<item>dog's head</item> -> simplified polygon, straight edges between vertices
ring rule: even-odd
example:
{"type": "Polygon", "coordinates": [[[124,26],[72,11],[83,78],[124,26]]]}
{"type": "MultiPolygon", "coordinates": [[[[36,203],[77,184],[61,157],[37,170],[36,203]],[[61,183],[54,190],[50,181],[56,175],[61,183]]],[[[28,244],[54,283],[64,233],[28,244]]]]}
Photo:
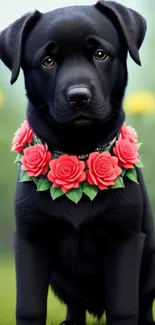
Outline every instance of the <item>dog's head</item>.
{"type": "Polygon", "coordinates": [[[12,71],[11,84],[17,80],[21,66],[24,72],[26,89],[29,102],[27,114],[29,122],[35,133],[52,146],[71,151],[89,151],[101,140],[106,141],[116,134],[124,119],[124,115],[122,107],[122,102],[127,81],[127,72],[126,61],[128,51],[135,62],[140,65],[139,50],[144,38],[146,30],[146,23],[143,17],[134,11],[114,2],[101,0],[94,6],[79,6],[62,8],[43,14],[37,11],[25,15],[11,25],[0,34],[0,58],[12,71]]]}

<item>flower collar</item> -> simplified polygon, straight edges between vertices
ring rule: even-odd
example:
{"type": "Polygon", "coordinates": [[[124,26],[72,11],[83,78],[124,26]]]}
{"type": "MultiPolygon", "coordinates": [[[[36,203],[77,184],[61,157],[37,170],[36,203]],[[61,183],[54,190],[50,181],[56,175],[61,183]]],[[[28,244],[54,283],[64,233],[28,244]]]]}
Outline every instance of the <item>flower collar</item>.
{"type": "MultiPolygon", "coordinates": [[[[96,152],[101,152],[99,153],[103,152],[106,148],[111,147],[112,147],[112,146],[116,141],[119,135],[117,136],[111,140],[108,144],[104,145],[101,144],[96,148],[95,149],[96,152]]],[[[88,159],[89,157],[89,153],[85,154],[82,154],[77,156],[78,159],[80,160],[84,160],[84,161],[88,159]]],[[[52,149],[52,153],[58,156],[65,154],[65,153],[54,148],[52,149]]],[[[70,154],[69,154],[70,156],[72,155],[70,154]]]]}
{"type": "Polygon", "coordinates": [[[53,200],[65,194],[67,198],[75,203],[78,203],[84,194],[90,198],[90,200],[94,200],[99,191],[124,188],[124,180],[126,176],[131,181],[138,183],[137,178],[136,167],[140,168],[144,167],[140,159],[139,152],[140,144],[138,144],[138,136],[136,131],[132,127],[125,124],[121,127],[119,138],[115,138],[106,146],[97,148],[96,151],[86,155],[79,156],[64,154],[53,149],[53,152],[48,151],[48,146],[45,144],[36,136],[26,120],[25,120],[15,134],[12,143],[12,150],[18,153],[15,162],[19,163],[21,167],[20,176],[20,182],[33,181],[36,185],[36,191],[44,191],[48,190],[53,200]]]}

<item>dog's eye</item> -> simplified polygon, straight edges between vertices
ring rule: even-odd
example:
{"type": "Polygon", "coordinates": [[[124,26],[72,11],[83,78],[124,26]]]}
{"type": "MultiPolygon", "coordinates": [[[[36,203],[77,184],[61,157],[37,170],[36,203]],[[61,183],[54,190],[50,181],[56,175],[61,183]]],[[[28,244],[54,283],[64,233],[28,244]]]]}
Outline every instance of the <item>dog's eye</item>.
{"type": "Polygon", "coordinates": [[[94,53],[94,58],[97,60],[102,61],[100,60],[105,60],[107,57],[108,56],[107,53],[102,50],[96,50],[95,55],[94,53]]]}
{"type": "Polygon", "coordinates": [[[42,65],[47,68],[50,68],[54,66],[54,61],[52,57],[49,56],[47,57],[42,61],[42,65]]]}

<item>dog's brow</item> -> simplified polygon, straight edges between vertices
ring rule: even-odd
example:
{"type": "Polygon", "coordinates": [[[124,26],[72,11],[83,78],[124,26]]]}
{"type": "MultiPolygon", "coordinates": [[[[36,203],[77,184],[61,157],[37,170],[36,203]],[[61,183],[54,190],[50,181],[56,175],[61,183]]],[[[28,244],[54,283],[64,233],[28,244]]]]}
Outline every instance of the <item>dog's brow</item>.
{"type": "Polygon", "coordinates": [[[103,49],[105,49],[106,52],[111,55],[114,56],[116,55],[116,50],[112,45],[112,44],[105,40],[101,40],[100,43],[102,45],[103,49]]]}
{"type": "Polygon", "coordinates": [[[91,41],[95,43],[97,43],[98,47],[102,47],[102,49],[104,49],[107,53],[108,54],[113,55],[111,56],[115,56],[116,54],[116,50],[114,46],[112,45],[114,44],[112,44],[106,40],[95,36],[91,36],[87,38],[86,41],[86,46],[88,46],[88,42],[91,41]]]}
{"type": "Polygon", "coordinates": [[[52,53],[56,54],[58,50],[58,48],[55,42],[56,41],[50,41],[37,51],[37,52],[34,57],[33,62],[37,62],[41,61],[41,60],[44,55],[48,55],[50,50],[51,54],[52,53]]]}

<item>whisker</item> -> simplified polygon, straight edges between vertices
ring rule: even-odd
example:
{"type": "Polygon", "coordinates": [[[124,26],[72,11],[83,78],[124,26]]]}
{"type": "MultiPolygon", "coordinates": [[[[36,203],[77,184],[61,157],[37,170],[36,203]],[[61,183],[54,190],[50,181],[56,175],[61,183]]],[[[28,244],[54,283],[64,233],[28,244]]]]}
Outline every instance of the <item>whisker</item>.
{"type": "Polygon", "coordinates": [[[120,105],[120,103],[119,102],[112,99],[113,98],[104,97],[104,98],[113,102],[120,105]]]}
{"type": "MultiPolygon", "coordinates": [[[[48,102],[39,106],[35,107],[38,109],[39,109],[51,104],[55,104],[54,103],[53,101],[49,102],[48,102]]],[[[117,104],[121,104],[117,101],[116,101],[109,97],[104,97],[104,99],[109,100],[117,104]]]]}
{"type": "Polygon", "coordinates": [[[55,104],[54,103],[53,101],[49,102],[48,102],[42,105],[36,107],[36,109],[39,109],[51,104],[55,104]]]}

